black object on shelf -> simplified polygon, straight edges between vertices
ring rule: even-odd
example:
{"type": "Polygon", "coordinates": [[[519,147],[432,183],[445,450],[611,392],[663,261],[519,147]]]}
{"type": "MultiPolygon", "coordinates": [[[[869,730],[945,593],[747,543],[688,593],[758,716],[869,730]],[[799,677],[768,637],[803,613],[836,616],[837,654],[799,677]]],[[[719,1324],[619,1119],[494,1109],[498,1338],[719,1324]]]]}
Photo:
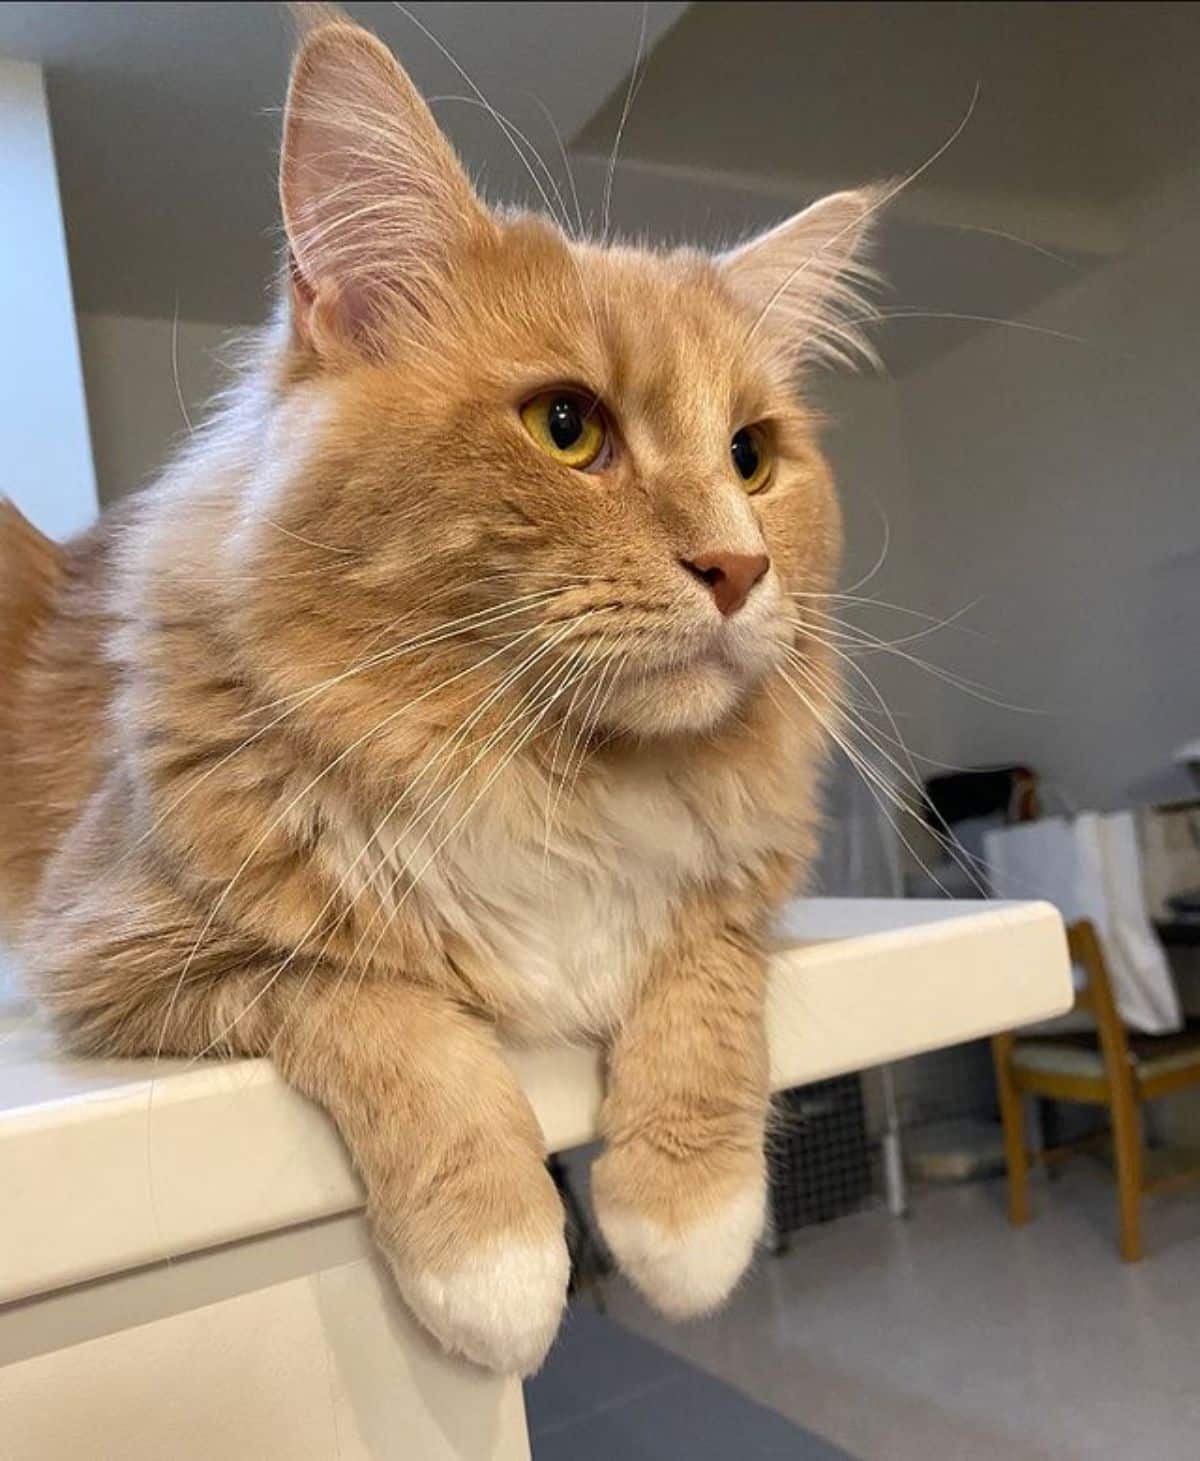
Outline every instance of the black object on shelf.
{"type": "Polygon", "coordinates": [[[860,1075],[852,1074],[789,1090],[777,1098],[768,1143],[770,1197],[776,1252],[785,1251],[789,1235],[800,1228],[840,1217],[860,1207],[872,1191],[871,1164],[860,1075]]]}
{"type": "Polygon", "coordinates": [[[1168,947],[1191,947],[1200,946],[1200,917],[1194,918],[1178,918],[1156,922],[1155,929],[1162,943],[1168,947]]]}

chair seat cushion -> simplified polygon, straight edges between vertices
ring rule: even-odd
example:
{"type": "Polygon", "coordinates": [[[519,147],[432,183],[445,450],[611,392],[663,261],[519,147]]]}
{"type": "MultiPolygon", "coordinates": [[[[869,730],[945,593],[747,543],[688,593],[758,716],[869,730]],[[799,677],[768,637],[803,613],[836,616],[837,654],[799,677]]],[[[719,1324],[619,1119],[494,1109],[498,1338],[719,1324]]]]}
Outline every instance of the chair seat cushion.
{"type": "MultiPolygon", "coordinates": [[[[1053,1074],[1080,1076],[1095,1079],[1105,1079],[1105,1066],[1095,1031],[1066,1033],[1052,1038],[1020,1038],[1011,1053],[1014,1068],[1053,1074]]],[[[1177,1071],[1195,1067],[1200,1079],[1200,1021],[1189,1021],[1183,1030],[1163,1037],[1129,1033],[1127,1039],[1134,1066],[1140,1078],[1148,1080],[1177,1071]]]]}

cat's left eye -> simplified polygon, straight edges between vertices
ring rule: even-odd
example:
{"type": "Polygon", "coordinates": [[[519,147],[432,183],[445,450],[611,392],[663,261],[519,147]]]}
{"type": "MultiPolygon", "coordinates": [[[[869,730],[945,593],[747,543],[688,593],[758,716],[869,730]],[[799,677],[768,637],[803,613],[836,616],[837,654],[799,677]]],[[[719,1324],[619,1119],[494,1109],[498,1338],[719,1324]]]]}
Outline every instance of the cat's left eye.
{"type": "Polygon", "coordinates": [[[731,438],[730,449],[733,465],[747,492],[754,493],[763,489],[769,479],[773,458],[766,432],[759,425],[740,428],[731,438]]]}
{"type": "Polygon", "coordinates": [[[538,394],[520,408],[520,417],[529,435],[543,452],[564,466],[581,471],[599,471],[612,455],[609,433],[602,409],[596,401],[579,392],[561,388],[538,394]]]}

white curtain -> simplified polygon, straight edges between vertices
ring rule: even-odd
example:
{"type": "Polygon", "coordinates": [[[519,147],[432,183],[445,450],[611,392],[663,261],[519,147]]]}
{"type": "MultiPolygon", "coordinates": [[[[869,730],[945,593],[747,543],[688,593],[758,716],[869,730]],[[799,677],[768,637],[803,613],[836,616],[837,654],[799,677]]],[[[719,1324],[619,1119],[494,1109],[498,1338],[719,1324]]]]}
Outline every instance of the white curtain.
{"type": "Polygon", "coordinates": [[[1067,923],[1086,917],[1095,925],[1111,976],[1120,1014],[1129,1027],[1156,1035],[1177,1030],[1183,1025],[1180,1005],[1167,959],[1147,916],[1135,815],[1128,811],[1111,814],[1084,813],[1071,819],[1051,818],[990,830],[985,836],[985,852],[996,897],[1018,899],[1042,898],[1057,905],[1067,923]]]}

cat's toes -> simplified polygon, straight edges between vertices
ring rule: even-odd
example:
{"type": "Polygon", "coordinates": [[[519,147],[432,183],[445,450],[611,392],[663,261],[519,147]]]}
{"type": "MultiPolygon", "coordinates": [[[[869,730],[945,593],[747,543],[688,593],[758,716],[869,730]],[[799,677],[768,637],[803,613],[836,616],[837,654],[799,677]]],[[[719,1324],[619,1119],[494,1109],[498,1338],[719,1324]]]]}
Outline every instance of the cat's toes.
{"type": "Polygon", "coordinates": [[[699,1316],[718,1308],[728,1297],[749,1264],[765,1221],[765,1182],[761,1175],[710,1199],[677,1204],[658,1203],[659,1212],[648,1211],[646,1201],[634,1202],[619,1191],[619,1184],[604,1181],[602,1170],[594,1184],[596,1213],[603,1235],[621,1270],[659,1311],[676,1320],[699,1316]]]}
{"type": "Polygon", "coordinates": [[[450,1352],[461,1354],[479,1365],[499,1373],[529,1375],[539,1369],[557,1332],[565,1302],[571,1261],[562,1236],[539,1242],[499,1239],[467,1256],[457,1266],[441,1272],[396,1270],[402,1294],[419,1319],[450,1352]]]}

